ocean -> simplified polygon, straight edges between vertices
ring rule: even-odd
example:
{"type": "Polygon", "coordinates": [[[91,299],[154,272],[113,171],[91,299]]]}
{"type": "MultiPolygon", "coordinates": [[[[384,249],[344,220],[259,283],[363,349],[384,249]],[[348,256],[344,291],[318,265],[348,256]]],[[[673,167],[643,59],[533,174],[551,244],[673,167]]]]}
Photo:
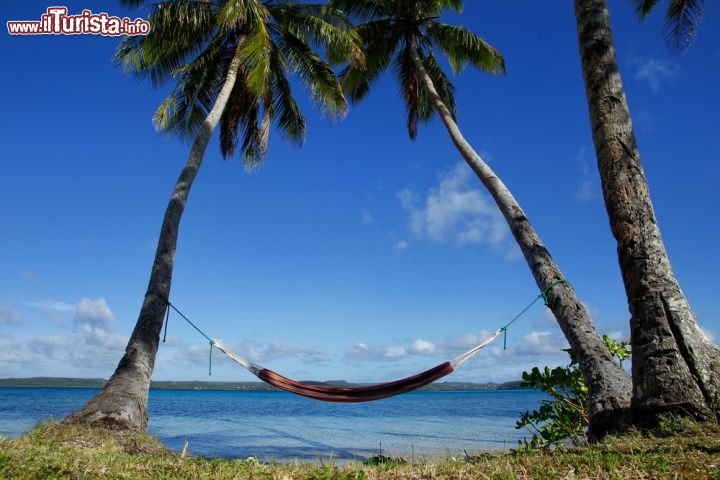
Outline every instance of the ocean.
{"type": "MultiPolygon", "coordinates": [[[[528,390],[466,391],[418,391],[374,402],[353,404],[323,403],[283,392],[264,391],[150,390],[148,431],[171,449],[181,451],[186,440],[189,453],[197,456],[287,461],[361,460],[374,455],[400,456],[409,460],[456,457],[473,452],[516,448],[519,439],[527,436],[528,432],[515,429],[515,423],[523,411],[536,409],[546,397],[542,392],[528,390]]],[[[51,418],[57,420],[81,407],[98,390],[79,388],[0,388],[0,436],[14,437],[51,418]]]]}

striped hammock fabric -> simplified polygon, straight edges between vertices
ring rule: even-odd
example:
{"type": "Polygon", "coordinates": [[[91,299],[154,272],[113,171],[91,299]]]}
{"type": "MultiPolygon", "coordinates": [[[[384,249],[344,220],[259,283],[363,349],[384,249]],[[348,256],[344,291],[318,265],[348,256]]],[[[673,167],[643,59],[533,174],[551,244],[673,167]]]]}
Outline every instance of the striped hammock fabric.
{"type": "Polygon", "coordinates": [[[304,383],[288,378],[273,371],[262,367],[231,351],[226,347],[216,342],[212,342],[212,346],[249,371],[261,380],[271,385],[288,392],[321,401],[350,403],[371,401],[385,398],[415,390],[450,374],[502,334],[505,329],[501,327],[493,335],[481,343],[451,361],[447,361],[428,370],[403,379],[374,385],[351,387],[334,387],[304,383]]]}

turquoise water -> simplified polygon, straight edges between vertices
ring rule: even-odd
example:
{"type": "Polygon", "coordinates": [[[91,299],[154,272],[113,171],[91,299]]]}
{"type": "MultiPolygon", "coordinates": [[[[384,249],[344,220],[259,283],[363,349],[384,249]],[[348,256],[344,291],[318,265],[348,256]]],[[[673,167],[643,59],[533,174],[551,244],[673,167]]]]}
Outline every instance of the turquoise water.
{"type": "MultiPolygon", "coordinates": [[[[378,454],[416,458],[462,456],[463,452],[514,448],[526,432],[513,428],[522,411],[536,409],[545,395],[533,391],[415,392],[375,402],[355,404],[323,403],[281,392],[152,390],[150,394],[148,431],[170,448],[179,451],[187,439],[189,453],[210,457],[276,459],[280,460],[359,459],[378,454]]],[[[49,418],[59,419],[82,406],[97,390],[90,389],[35,388],[0,388],[0,436],[17,436],[49,418]]]]}

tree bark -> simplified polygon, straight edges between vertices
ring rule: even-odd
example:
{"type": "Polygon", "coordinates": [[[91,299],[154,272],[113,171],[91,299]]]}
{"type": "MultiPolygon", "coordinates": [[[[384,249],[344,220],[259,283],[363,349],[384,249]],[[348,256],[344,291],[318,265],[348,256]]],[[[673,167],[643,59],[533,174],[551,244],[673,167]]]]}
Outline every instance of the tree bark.
{"type": "MultiPolygon", "coordinates": [[[[569,343],[578,362],[589,390],[589,437],[596,440],[622,427],[630,404],[631,381],[627,374],[614,362],[610,353],[595,329],[594,325],[584,305],[577,298],[568,283],[559,283],[547,293],[547,303],[569,343]]],[[[411,38],[411,55],[434,107],[449,133],[454,144],[466,162],[473,170],[490,193],[504,216],[517,243],[521,249],[539,289],[543,292],[550,285],[565,278],[532,226],[519,204],[504,184],[464,138],[447,107],[442,101],[419,56],[416,39],[411,38]]]]}
{"type": "Polygon", "coordinates": [[[699,328],[693,313],[674,275],[657,223],[638,151],[616,57],[606,0],[575,0],[579,46],[592,130],[605,203],[612,231],[617,243],[617,252],[631,315],[632,370],[633,384],[632,408],[633,422],[639,426],[651,426],[666,418],[679,416],[705,420],[717,414],[720,389],[720,350],[708,340],[699,328]]]}
{"type": "Polygon", "coordinates": [[[63,422],[105,426],[133,430],[145,430],[148,421],[147,404],[150,384],[171,286],[173,266],[181,217],[188,199],[190,189],[203,161],[204,154],[221,117],[236,81],[240,62],[241,41],[239,41],[224,82],[211,110],[205,119],[195,139],[188,159],[177,181],[164,216],[148,287],[136,325],[128,343],[126,350],[115,371],[102,390],[81,409],[65,418],[63,422]]]}

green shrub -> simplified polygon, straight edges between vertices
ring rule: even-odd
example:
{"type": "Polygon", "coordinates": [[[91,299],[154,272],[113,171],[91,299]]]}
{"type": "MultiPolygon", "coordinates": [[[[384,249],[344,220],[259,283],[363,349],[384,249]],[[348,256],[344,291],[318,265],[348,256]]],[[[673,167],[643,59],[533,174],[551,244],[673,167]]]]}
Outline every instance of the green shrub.
{"type": "MultiPolygon", "coordinates": [[[[551,369],[546,366],[542,371],[536,366],[530,372],[523,372],[522,377],[524,384],[547,393],[552,400],[543,400],[537,410],[524,412],[516,424],[516,429],[527,428],[532,434],[531,439],[518,441],[520,450],[539,449],[547,449],[558,446],[573,445],[583,445],[587,443],[586,432],[588,421],[588,390],[579,367],[570,349],[565,349],[572,359],[568,366],[551,369]]],[[[617,342],[604,334],[603,340],[613,356],[620,364],[630,356],[629,341],[617,342]]]]}

